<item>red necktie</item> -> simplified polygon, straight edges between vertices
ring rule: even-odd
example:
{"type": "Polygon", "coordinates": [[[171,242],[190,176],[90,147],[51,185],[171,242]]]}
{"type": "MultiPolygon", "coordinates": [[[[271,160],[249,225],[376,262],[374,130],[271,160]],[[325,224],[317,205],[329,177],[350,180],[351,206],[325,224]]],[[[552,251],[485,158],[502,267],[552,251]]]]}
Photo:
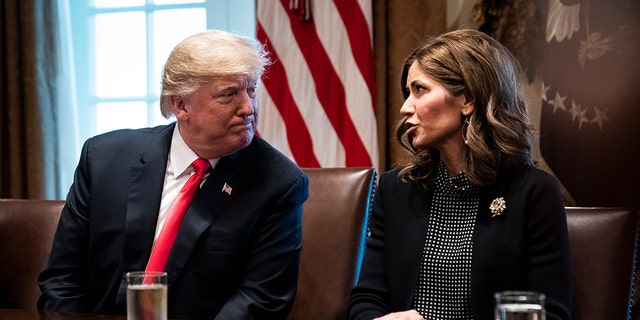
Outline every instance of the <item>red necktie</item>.
{"type": "Polygon", "coordinates": [[[208,160],[201,158],[197,158],[191,165],[194,169],[194,174],[190,176],[187,182],[179,192],[176,199],[168,212],[168,216],[162,229],[154,246],[147,266],[146,271],[164,271],[166,263],[174,241],[185,214],[190,205],[193,198],[202,180],[204,174],[211,166],[208,160]]]}

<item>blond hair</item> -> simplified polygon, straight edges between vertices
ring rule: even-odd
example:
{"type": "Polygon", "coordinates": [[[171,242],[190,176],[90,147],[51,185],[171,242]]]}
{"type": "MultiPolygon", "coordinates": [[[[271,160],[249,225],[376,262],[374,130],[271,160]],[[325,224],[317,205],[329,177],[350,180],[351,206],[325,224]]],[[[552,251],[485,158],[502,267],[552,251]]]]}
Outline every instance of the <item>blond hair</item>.
{"type": "Polygon", "coordinates": [[[254,39],[218,30],[208,30],[188,37],[179,43],[171,52],[165,64],[162,75],[162,90],[160,100],[161,113],[166,118],[172,117],[173,113],[170,96],[186,96],[191,94],[203,85],[215,78],[236,75],[246,75],[253,79],[259,79],[270,62],[267,53],[261,44],[254,39]]]}

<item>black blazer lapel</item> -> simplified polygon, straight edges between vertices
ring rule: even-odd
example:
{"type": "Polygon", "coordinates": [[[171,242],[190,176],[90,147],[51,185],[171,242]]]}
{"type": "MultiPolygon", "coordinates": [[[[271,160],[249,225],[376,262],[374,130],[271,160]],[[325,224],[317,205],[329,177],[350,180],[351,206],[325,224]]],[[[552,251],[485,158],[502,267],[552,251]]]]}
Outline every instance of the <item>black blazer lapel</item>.
{"type": "Polygon", "coordinates": [[[406,210],[408,216],[404,217],[411,223],[406,223],[406,242],[403,248],[404,252],[399,254],[405,257],[406,260],[405,265],[410,267],[407,271],[406,277],[407,281],[400,285],[406,286],[401,292],[401,300],[405,308],[409,308],[412,302],[418,281],[420,268],[422,261],[422,257],[426,240],[427,229],[429,221],[429,211],[431,205],[433,190],[425,191],[416,186],[410,189],[409,200],[408,202],[409,206],[406,210]]]}

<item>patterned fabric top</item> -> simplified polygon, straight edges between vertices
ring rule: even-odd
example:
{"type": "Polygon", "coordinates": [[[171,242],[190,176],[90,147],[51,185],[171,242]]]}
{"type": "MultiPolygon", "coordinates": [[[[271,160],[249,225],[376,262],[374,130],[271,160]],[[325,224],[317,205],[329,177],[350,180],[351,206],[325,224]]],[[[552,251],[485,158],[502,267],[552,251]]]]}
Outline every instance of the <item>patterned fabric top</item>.
{"type": "Polygon", "coordinates": [[[449,177],[445,164],[441,161],[437,168],[434,193],[429,215],[429,222],[427,226],[427,235],[421,263],[418,285],[414,295],[413,306],[425,319],[472,319],[471,306],[471,272],[472,250],[472,235],[479,207],[479,189],[471,184],[463,172],[453,177],[449,177]]]}

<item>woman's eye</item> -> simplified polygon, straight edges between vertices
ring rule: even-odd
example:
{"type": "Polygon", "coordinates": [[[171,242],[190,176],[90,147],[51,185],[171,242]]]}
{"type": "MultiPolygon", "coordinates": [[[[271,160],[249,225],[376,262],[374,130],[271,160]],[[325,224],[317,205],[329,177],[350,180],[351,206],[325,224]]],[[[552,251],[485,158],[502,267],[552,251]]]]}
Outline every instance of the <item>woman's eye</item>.
{"type": "Polygon", "coordinates": [[[416,91],[421,93],[424,94],[430,92],[432,87],[428,87],[424,85],[419,85],[417,86],[416,87],[416,91]]]}

